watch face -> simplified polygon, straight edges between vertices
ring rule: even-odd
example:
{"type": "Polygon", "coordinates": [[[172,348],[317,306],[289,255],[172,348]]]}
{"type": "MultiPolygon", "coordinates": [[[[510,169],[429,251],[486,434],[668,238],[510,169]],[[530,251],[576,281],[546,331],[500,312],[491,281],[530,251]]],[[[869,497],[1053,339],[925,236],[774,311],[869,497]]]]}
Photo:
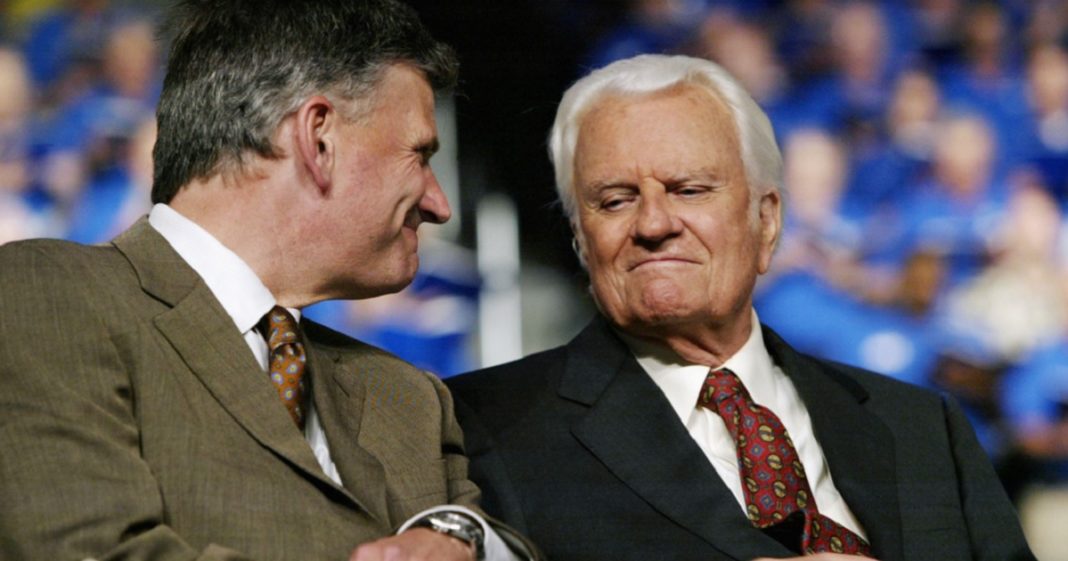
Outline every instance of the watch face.
{"type": "Polygon", "coordinates": [[[463,541],[475,549],[476,559],[483,559],[484,555],[483,545],[484,539],[484,532],[482,526],[469,516],[459,513],[445,511],[432,513],[415,522],[412,527],[425,527],[463,541]]]}
{"type": "Polygon", "coordinates": [[[444,531],[462,531],[463,529],[462,525],[454,521],[438,518],[432,518],[431,521],[432,524],[444,531]]]}

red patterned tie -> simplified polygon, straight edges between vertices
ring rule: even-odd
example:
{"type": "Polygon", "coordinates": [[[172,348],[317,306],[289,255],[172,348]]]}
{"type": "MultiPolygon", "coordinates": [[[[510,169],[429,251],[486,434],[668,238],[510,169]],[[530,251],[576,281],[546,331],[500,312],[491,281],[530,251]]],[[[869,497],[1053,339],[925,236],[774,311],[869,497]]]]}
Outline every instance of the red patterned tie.
{"type": "Polygon", "coordinates": [[[265,332],[269,350],[269,374],[282,402],[299,428],[304,429],[304,409],[305,383],[302,378],[305,371],[306,356],[303,344],[300,339],[298,324],[292,315],[283,307],[275,306],[265,317],[266,328],[265,332]]]}
{"type": "Polygon", "coordinates": [[[795,522],[801,531],[798,550],[805,554],[825,552],[856,554],[871,557],[869,544],[862,538],[819,512],[797,452],[784,426],[773,412],[755,403],[738,377],[727,368],[708,373],[697,404],[716,412],[723,419],[737,446],[738,463],[749,519],[757,528],[774,530],[777,524],[795,522]]]}

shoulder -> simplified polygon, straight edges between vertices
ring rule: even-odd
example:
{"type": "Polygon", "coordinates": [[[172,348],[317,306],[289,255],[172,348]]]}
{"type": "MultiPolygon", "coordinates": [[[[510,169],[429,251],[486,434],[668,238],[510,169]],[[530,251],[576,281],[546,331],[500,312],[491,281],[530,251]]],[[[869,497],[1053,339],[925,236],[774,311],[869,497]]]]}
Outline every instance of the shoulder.
{"type": "Polygon", "coordinates": [[[866,409],[874,413],[887,422],[908,425],[941,422],[949,405],[944,395],[934,390],[898,380],[885,375],[861,368],[802,354],[799,361],[807,364],[809,371],[817,371],[851,392],[866,409]]]}
{"type": "Polygon", "coordinates": [[[465,432],[497,434],[518,428],[530,435],[546,430],[546,423],[562,422],[566,415],[568,401],[560,398],[561,379],[565,370],[568,354],[566,347],[557,348],[533,354],[519,360],[445,379],[455,403],[456,414],[465,432]]]}
{"type": "MultiPolygon", "coordinates": [[[[111,245],[86,245],[58,239],[28,239],[0,245],[0,257],[4,258],[6,263],[14,262],[23,265],[34,265],[42,267],[55,266],[73,267],[100,259],[106,259],[108,255],[119,256],[111,245]]],[[[3,271],[10,271],[12,267],[4,267],[3,271]]]]}
{"type": "Polygon", "coordinates": [[[554,380],[558,380],[567,359],[566,347],[562,346],[533,354],[518,360],[456,376],[447,379],[446,383],[452,393],[472,405],[481,401],[498,399],[502,394],[530,395],[551,387],[554,380]]]}
{"type": "Polygon", "coordinates": [[[526,394],[532,396],[548,391],[555,392],[567,372],[583,377],[592,372],[613,371],[627,355],[622,343],[612,333],[606,320],[598,314],[566,344],[532,354],[514,361],[475,371],[448,379],[447,383],[451,391],[464,399],[473,401],[487,399],[493,400],[502,395],[526,394]]]}
{"type": "Polygon", "coordinates": [[[311,320],[303,320],[301,324],[307,341],[313,348],[331,358],[339,365],[343,376],[362,382],[368,389],[377,391],[398,392],[397,395],[440,394],[442,385],[437,376],[418,367],[387,351],[364,342],[311,320]]]}
{"type": "Polygon", "coordinates": [[[27,291],[42,293],[60,291],[83,292],[103,283],[113,287],[108,278],[132,271],[121,254],[111,245],[89,246],[55,239],[36,239],[10,243],[0,246],[0,262],[5,263],[0,269],[0,291],[12,296],[27,291]]]}
{"type": "Polygon", "coordinates": [[[776,333],[765,325],[764,330],[765,342],[774,362],[790,376],[795,378],[815,375],[828,378],[851,393],[861,401],[877,400],[894,401],[905,399],[941,401],[940,395],[932,390],[901,381],[876,372],[834,361],[824,359],[800,352],[794,349],[776,333]]]}
{"type": "Polygon", "coordinates": [[[342,360],[357,358],[367,364],[399,371],[410,371],[421,372],[421,370],[392,353],[359,340],[312,320],[304,319],[300,322],[304,334],[310,344],[342,360]]]}
{"type": "Polygon", "coordinates": [[[813,361],[819,363],[828,374],[839,379],[849,379],[858,384],[870,393],[876,395],[898,395],[907,397],[932,396],[938,395],[933,390],[893,378],[877,372],[841,363],[809,357],[813,361]]]}

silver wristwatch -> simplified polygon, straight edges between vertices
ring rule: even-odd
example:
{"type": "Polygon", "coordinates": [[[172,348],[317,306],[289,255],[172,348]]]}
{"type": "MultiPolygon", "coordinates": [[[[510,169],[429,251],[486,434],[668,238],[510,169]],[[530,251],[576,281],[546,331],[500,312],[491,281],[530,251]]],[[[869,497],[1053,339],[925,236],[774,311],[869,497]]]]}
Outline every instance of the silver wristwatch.
{"type": "Polygon", "coordinates": [[[463,541],[469,544],[474,548],[476,561],[482,561],[485,557],[484,545],[485,537],[482,525],[469,515],[460,512],[450,511],[439,511],[428,514],[413,522],[409,528],[427,528],[463,541]]]}

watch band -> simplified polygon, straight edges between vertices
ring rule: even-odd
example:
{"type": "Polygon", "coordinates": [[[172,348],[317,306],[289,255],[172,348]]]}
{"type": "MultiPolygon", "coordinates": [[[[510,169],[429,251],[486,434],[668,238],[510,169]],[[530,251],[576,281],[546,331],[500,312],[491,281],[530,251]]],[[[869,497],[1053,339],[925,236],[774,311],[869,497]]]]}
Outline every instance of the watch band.
{"type": "Polygon", "coordinates": [[[460,512],[450,511],[438,511],[426,515],[413,522],[409,528],[427,528],[463,541],[472,546],[475,551],[475,557],[477,561],[482,561],[485,557],[484,543],[485,537],[482,525],[472,517],[460,512]]]}

